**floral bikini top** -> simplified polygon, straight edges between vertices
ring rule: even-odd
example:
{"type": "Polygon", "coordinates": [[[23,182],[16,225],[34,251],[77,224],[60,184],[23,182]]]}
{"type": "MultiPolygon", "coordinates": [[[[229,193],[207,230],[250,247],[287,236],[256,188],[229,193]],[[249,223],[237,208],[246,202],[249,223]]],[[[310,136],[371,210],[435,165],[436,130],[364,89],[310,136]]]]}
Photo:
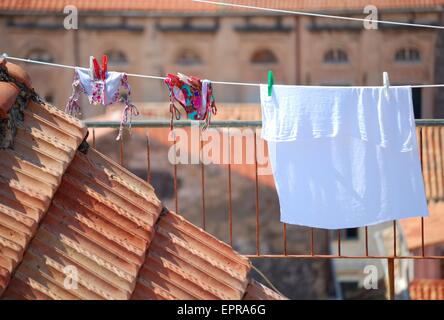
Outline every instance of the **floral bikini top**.
{"type": "Polygon", "coordinates": [[[82,68],[75,68],[74,80],[72,85],[73,92],[66,106],[66,112],[72,115],[80,114],[80,104],[79,106],[80,93],[84,94],[88,97],[90,104],[107,106],[117,102],[121,102],[125,104],[124,108],[119,132],[117,140],[121,139],[124,126],[130,126],[133,115],[138,115],[139,113],[135,105],[130,102],[131,88],[128,82],[128,78],[125,73],[111,72],[107,72],[107,57],[103,55],[103,64],[101,69],[96,59],[92,56],[90,62],[92,66],[90,69],[82,68]],[[127,93],[121,94],[120,89],[123,89],[127,93]]]}
{"type": "Polygon", "coordinates": [[[168,88],[170,100],[171,124],[172,129],[174,117],[178,121],[180,118],[180,112],[175,103],[178,102],[186,112],[188,119],[195,120],[205,121],[204,128],[207,128],[211,121],[211,116],[216,115],[217,111],[212,85],[209,80],[202,80],[196,77],[190,77],[179,73],[178,75],[168,74],[164,81],[168,88]]]}

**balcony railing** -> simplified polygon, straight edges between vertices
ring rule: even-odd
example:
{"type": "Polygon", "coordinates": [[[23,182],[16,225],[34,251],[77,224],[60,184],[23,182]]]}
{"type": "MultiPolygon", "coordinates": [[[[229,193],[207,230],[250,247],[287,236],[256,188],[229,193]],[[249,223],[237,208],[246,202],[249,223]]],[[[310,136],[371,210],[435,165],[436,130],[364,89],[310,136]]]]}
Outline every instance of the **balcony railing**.
{"type": "MultiPolygon", "coordinates": [[[[394,281],[395,259],[444,259],[443,255],[426,255],[426,246],[427,232],[425,225],[426,218],[421,217],[417,218],[418,228],[420,232],[420,248],[414,255],[400,254],[397,232],[399,227],[397,221],[393,221],[392,227],[392,245],[391,254],[377,255],[369,253],[369,227],[364,227],[365,236],[361,255],[349,254],[343,250],[343,239],[341,239],[341,230],[330,233],[326,230],[327,239],[333,234],[337,248],[335,253],[325,254],[316,253],[316,241],[324,241],[315,236],[315,229],[307,228],[306,235],[308,252],[296,254],[289,252],[288,247],[287,230],[288,226],[281,223],[282,237],[282,252],[263,254],[261,248],[261,237],[267,225],[261,225],[260,191],[261,185],[258,172],[258,141],[262,142],[254,130],[254,161],[253,166],[255,171],[249,177],[254,181],[255,215],[255,254],[244,254],[250,258],[305,259],[387,259],[390,297],[394,298],[394,281]]],[[[427,196],[429,202],[444,201],[444,119],[417,120],[417,137],[427,196]]],[[[228,156],[230,160],[226,166],[227,174],[227,193],[228,242],[233,245],[233,217],[232,194],[232,174],[231,155],[228,156]]],[[[260,129],[262,121],[215,121],[211,124],[211,128],[225,128],[230,138],[230,128],[243,128],[260,129]]],[[[170,121],[166,120],[152,120],[148,121],[136,121],[132,122],[132,128],[142,130],[163,129],[163,134],[169,134],[170,121]]],[[[201,226],[205,230],[207,223],[207,217],[205,197],[206,166],[200,160],[201,226]]],[[[117,129],[121,124],[116,121],[84,121],[91,130],[91,145],[96,146],[96,133],[100,128],[117,129]]],[[[173,187],[175,208],[179,213],[178,182],[178,164],[172,164],[173,187]]],[[[146,147],[147,181],[151,181],[151,154],[150,135],[146,134],[146,147]]],[[[175,121],[173,128],[185,128],[190,127],[197,122],[185,121],[175,121]]],[[[125,153],[125,142],[121,141],[118,145],[120,163],[124,165],[125,153]]],[[[199,135],[199,157],[201,156],[202,142],[201,135],[199,135]]],[[[228,152],[232,153],[231,139],[228,139],[228,152]]],[[[171,140],[171,147],[175,142],[171,140]]]]}

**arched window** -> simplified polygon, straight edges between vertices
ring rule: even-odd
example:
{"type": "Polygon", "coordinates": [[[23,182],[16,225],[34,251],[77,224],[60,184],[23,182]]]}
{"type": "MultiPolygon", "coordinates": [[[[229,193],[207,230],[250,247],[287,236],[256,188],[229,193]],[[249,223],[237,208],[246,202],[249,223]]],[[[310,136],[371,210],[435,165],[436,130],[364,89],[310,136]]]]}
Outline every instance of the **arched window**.
{"type": "Polygon", "coordinates": [[[327,51],[324,56],[324,62],[328,64],[345,64],[349,62],[348,54],[343,50],[339,49],[334,49],[327,51]]]}
{"type": "Polygon", "coordinates": [[[416,63],[421,61],[421,55],[419,50],[415,48],[402,48],[395,53],[395,61],[398,62],[411,62],[416,63]]]}
{"type": "Polygon", "coordinates": [[[276,56],[272,51],[267,49],[262,49],[264,50],[259,50],[254,53],[251,57],[250,62],[253,64],[273,64],[278,63],[278,60],[276,56]]]}
{"type": "Polygon", "coordinates": [[[178,56],[176,60],[176,65],[189,66],[198,65],[202,64],[202,60],[200,56],[195,51],[187,49],[188,50],[183,50],[178,56]]]}
{"type": "Polygon", "coordinates": [[[43,49],[39,49],[38,48],[30,50],[26,56],[27,59],[35,60],[43,62],[54,62],[54,57],[47,51],[43,49]]]}
{"type": "Polygon", "coordinates": [[[126,55],[124,52],[117,50],[110,50],[105,53],[108,57],[108,63],[111,65],[124,65],[128,63],[128,60],[126,55]]]}

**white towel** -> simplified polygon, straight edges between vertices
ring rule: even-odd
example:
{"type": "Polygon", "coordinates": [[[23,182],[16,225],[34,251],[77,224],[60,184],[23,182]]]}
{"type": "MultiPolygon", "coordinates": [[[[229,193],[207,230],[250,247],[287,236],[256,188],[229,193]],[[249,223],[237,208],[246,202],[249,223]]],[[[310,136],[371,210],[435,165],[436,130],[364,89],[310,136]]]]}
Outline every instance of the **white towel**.
{"type": "Polygon", "coordinates": [[[263,124],[262,137],[268,141],[270,160],[280,202],[281,222],[327,229],[336,229],[358,227],[415,216],[428,216],[428,211],[418,151],[410,86],[391,87],[387,98],[382,87],[322,87],[274,86],[272,97],[268,97],[267,85],[261,85],[262,118],[263,124]]]}

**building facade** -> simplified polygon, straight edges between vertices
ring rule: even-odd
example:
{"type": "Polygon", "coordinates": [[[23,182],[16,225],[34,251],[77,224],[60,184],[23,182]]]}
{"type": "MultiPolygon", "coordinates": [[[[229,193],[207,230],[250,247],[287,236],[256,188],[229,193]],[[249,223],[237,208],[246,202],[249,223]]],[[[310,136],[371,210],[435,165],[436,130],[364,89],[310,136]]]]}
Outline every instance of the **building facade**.
{"type": "MultiPolygon", "coordinates": [[[[442,36],[436,29],[402,27],[380,24],[377,30],[364,28],[361,22],[337,20],[245,10],[223,10],[191,4],[184,9],[170,1],[162,1],[166,8],[157,8],[154,1],[147,1],[144,6],[119,11],[114,6],[97,4],[93,10],[79,6],[78,30],[66,30],[63,25],[66,16],[63,12],[64,1],[54,1],[54,7],[39,7],[37,3],[23,8],[9,4],[0,5],[0,51],[15,56],[70,65],[88,65],[89,55],[109,54],[112,70],[155,75],[180,72],[220,81],[255,82],[266,82],[268,69],[275,71],[276,83],[310,85],[382,85],[382,72],[388,70],[392,84],[431,84],[444,79],[440,68],[442,36]]],[[[386,1],[381,3],[378,19],[430,24],[440,24],[442,17],[441,1],[386,1]]],[[[43,90],[46,100],[62,106],[70,94],[73,74],[70,70],[48,69],[30,64],[29,68],[37,90],[43,90]]],[[[413,89],[416,117],[428,118],[444,116],[444,108],[440,107],[441,95],[438,89],[413,89]]],[[[282,1],[282,8],[312,11],[363,18],[364,1],[355,1],[345,9],[340,5],[320,4],[302,7],[305,2],[282,1]]],[[[167,100],[167,93],[161,81],[131,78],[130,82],[133,88],[133,100],[140,102],[158,102],[167,100]]],[[[259,101],[258,89],[254,87],[217,86],[217,98],[221,102],[250,103],[259,101]]],[[[104,112],[98,108],[85,110],[85,116],[104,112]]]]}

